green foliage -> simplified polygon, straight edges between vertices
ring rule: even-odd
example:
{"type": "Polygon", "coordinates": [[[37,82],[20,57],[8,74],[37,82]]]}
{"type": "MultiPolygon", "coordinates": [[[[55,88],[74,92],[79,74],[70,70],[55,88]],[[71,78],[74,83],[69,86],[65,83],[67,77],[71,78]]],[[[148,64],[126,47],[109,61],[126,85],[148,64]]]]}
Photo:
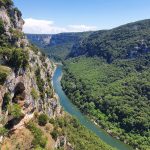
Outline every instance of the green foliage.
{"type": "Polygon", "coordinates": [[[44,84],[45,84],[43,79],[41,77],[40,68],[38,67],[35,72],[36,78],[36,82],[39,89],[41,98],[43,98],[44,94],[43,96],[44,92],[44,84]]]}
{"type": "Polygon", "coordinates": [[[12,6],[14,5],[12,4],[14,4],[12,0],[0,0],[0,4],[7,7],[12,6]]]}
{"type": "Polygon", "coordinates": [[[7,78],[7,74],[2,72],[0,72],[0,85],[3,85],[7,78]]]}
{"type": "Polygon", "coordinates": [[[64,134],[66,135],[68,140],[74,148],[76,150],[83,150],[81,149],[87,150],[91,149],[92,150],[110,150],[114,149],[112,148],[107,145],[102,141],[93,133],[86,128],[81,125],[77,120],[77,119],[71,117],[67,115],[68,116],[64,116],[64,118],[61,117],[56,119],[53,123],[54,127],[54,129],[51,133],[52,137],[56,140],[58,136],[64,135],[64,134]],[[57,130],[61,128],[61,132],[57,130]]]}
{"type": "Polygon", "coordinates": [[[8,107],[10,100],[11,102],[11,97],[10,93],[6,92],[8,93],[5,93],[3,99],[2,110],[6,111],[8,107]]]}
{"type": "Polygon", "coordinates": [[[6,80],[8,75],[10,74],[11,70],[11,69],[5,66],[1,66],[0,64],[0,85],[3,85],[6,80]]]}
{"type": "Polygon", "coordinates": [[[5,32],[4,23],[2,19],[0,17],[0,43],[1,47],[4,46],[5,46],[9,45],[8,40],[8,36],[6,36],[5,32]]]}
{"type": "Polygon", "coordinates": [[[144,21],[140,21],[133,23],[128,24],[111,30],[98,31],[94,32],[87,38],[78,44],[74,45],[74,46],[71,52],[70,56],[73,57],[84,55],[89,56],[98,56],[103,58],[107,60],[108,63],[110,63],[114,60],[118,58],[134,58],[147,52],[150,51],[150,43],[149,39],[150,29],[150,20],[142,20],[144,21]]]}
{"type": "Polygon", "coordinates": [[[38,93],[35,88],[32,88],[31,93],[32,96],[34,100],[38,100],[39,96],[38,93]]]}
{"type": "Polygon", "coordinates": [[[48,118],[46,114],[40,114],[38,118],[38,124],[41,126],[45,126],[48,120],[48,118]]]}
{"type": "Polygon", "coordinates": [[[7,47],[2,47],[4,48],[0,48],[0,54],[3,58],[4,63],[12,68],[14,68],[16,72],[19,68],[23,68],[25,70],[27,68],[28,64],[29,57],[28,52],[23,50],[24,49],[18,48],[11,48],[11,49],[7,47]]]}
{"type": "Polygon", "coordinates": [[[17,104],[12,104],[14,105],[9,105],[8,108],[8,113],[14,117],[15,118],[19,118],[23,116],[21,115],[23,115],[21,111],[21,107],[17,104]]]}
{"type": "Polygon", "coordinates": [[[58,131],[57,130],[53,130],[50,134],[51,134],[52,138],[56,141],[58,136],[58,131]]]}
{"type": "Polygon", "coordinates": [[[39,48],[33,44],[30,44],[29,48],[37,54],[39,52],[39,48]]]}
{"type": "Polygon", "coordinates": [[[49,121],[49,123],[54,124],[55,123],[55,119],[54,118],[50,118],[49,121]]]}
{"type": "Polygon", "coordinates": [[[73,44],[77,43],[86,37],[87,37],[92,33],[90,32],[84,32],[82,33],[63,33],[55,35],[37,35],[27,34],[28,39],[34,44],[41,48],[43,52],[47,54],[48,56],[56,61],[60,61],[66,58],[67,56],[70,52],[73,46],[73,44]],[[49,37],[47,36],[51,36],[51,38],[50,43],[46,44],[44,40],[47,38],[49,37]]]}
{"type": "Polygon", "coordinates": [[[16,7],[15,6],[14,11],[18,13],[17,14],[18,18],[21,18],[22,14],[20,10],[16,7]]]}
{"type": "Polygon", "coordinates": [[[27,124],[27,128],[31,131],[34,136],[34,138],[32,142],[34,148],[40,148],[38,147],[45,148],[47,141],[47,140],[43,135],[43,133],[40,128],[39,128],[31,121],[27,124]]]}
{"type": "Polygon", "coordinates": [[[2,127],[0,127],[0,136],[4,136],[7,135],[8,131],[6,128],[2,127]]]}
{"type": "Polygon", "coordinates": [[[8,63],[9,65],[17,70],[20,68],[21,68],[25,69],[28,65],[28,58],[29,60],[28,56],[29,57],[27,52],[22,50],[23,49],[14,49],[12,52],[12,54],[10,58],[8,63]]]}
{"type": "Polygon", "coordinates": [[[16,41],[23,37],[24,34],[20,31],[15,29],[10,28],[10,32],[12,35],[12,41],[16,41]]]}
{"type": "Polygon", "coordinates": [[[5,31],[4,24],[1,18],[0,21],[0,35],[4,33],[5,31]]]}
{"type": "Polygon", "coordinates": [[[121,140],[125,140],[129,142],[133,147],[138,147],[141,149],[145,149],[145,147],[149,147],[150,139],[149,140],[150,118],[150,105],[149,101],[150,97],[150,68],[150,54],[148,53],[144,55],[137,58],[139,59],[118,59],[109,65],[104,59],[98,58],[88,58],[84,57],[71,59],[65,62],[65,70],[64,75],[62,81],[62,85],[64,90],[68,96],[80,109],[84,113],[88,115],[103,127],[103,128],[110,129],[113,135],[121,137],[121,140]]]}

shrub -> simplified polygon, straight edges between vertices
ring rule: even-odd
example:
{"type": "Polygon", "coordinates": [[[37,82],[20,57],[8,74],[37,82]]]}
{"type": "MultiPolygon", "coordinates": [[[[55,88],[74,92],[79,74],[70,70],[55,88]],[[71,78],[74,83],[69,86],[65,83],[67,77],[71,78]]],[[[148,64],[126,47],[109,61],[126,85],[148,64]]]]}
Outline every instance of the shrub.
{"type": "Polygon", "coordinates": [[[9,60],[8,63],[10,66],[16,69],[16,71],[20,68],[22,67],[23,69],[27,69],[26,68],[28,65],[28,61],[29,57],[27,52],[22,50],[23,49],[15,49],[12,51],[12,55],[11,55],[9,60]]]}
{"type": "Polygon", "coordinates": [[[41,126],[45,126],[48,120],[48,118],[46,114],[40,114],[39,118],[38,119],[38,124],[41,126]]]}
{"type": "Polygon", "coordinates": [[[4,25],[2,19],[0,19],[0,35],[4,33],[5,32],[4,25]]]}
{"type": "Polygon", "coordinates": [[[8,111],[10,115],[11,115],[15,118],[19,118],[23,115],[21,111],[21,107],[17,104],[12,104],[14,105],[9,105],[8,107],[8,111]]]}
{"type": "Polygon", "coordinates": [[[38,100],[39,96],[36,90],[34,89],[36,88],[32,88],[31,93],[32,96],[34,100],[38,100]]]}
{"type": "Polygon", "coordinates": [[[0,4],[6,6],[7,7],[15,5],[14,4],[12,0],[0,0],[0,4]]]}
{"type": "Polygon", "coordinates": [[[44,84],[45,84],[43,79],[41,77],[40,69],[39,66],[35,72],[36,78],[36,82],[40,92],[41,95],[41,97],[44,91],[43,86],[44,88],[44,84]]]}
{"type": "Polygon", "coordinates": [[[2,72],[0,72],[0,85],[3,85],[7,77],[7,74],[2,72]]]}
{"type": "Polygon", "coordinates": [[[7,135],[8,131],[6,128],[2,127],[0,127],[0,136],[4,136],[7,135]]]}
{"type": "Polygon", "coordinates": [[[54,124],[55,124],[55,121],[52,117],[50,120],[49,118],[49,123],[54,124]]]}
{"type": "Polygon", "coordinates": [[[3,85],[7,78],[8,74],[10,74],[11,70],[11,69],[5,66],[1,66],[0,64],[0,85],[3,85]]]}
{"type": "Polygon", "coordinates": [[[34,138],[32,142],[32,143],[34,147],[34,148],[38,148],[39,146],[43,148],[45,148],[47,140],[43,135],[43,131],[42,133],[41,129],[37,128],[37,126],[35,125],[36,124],[31,121],[27,124],[27,128],[31,131],[34,136],[34,138]]]}
{"type": "Polygon", "coordinates": [[[51,133],[52,138],[56,141],[58,136],[58,131],[57,130],[53,130],[51,133]]]}
{"type": "Polygon", "coordinates": [[[15,41],[23,37],[24,34],[20,31],[19,30],[15,30],[11,28],[10,27],[10,31],[12,35],[12,40],[15,41]]]}
{"type": "Polygon", "coordinates": [[[3,99],[2,110],[6,111],[10,101],[11,101],[11,98],[10,93],[5,93],[3,99]]]}

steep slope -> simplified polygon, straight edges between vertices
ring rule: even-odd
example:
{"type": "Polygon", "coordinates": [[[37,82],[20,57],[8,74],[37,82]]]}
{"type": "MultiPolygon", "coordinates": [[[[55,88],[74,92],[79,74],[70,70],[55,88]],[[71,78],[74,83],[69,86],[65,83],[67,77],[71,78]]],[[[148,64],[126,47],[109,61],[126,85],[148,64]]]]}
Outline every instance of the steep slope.
{"type": "Polygon", "coordinates": [[[128,24],[111,30],[103,31],[99,31],[95,32],[92,34],[78,45],[74,46],[70,55],[71,56],[78,56],[82,55],[93,56],[97,56],[105,58],[107,62],[111,62],[115,59],[120,58],[133,58],[142,54],[150,51],[149,35],[150,31],[150,20],[142,20],[144,21],[140,21],[133,23],[128,24]]]}
{"type": "Polygon", "coordinates": [[[96,31],[78,45],[75,44],[70,54],[70,58],[66,60],[64,69],[65,71],[62,82],[63,88],[69,97],[80,109],[84,113],[88,115],[112,135],[137,148],[145,150],[150,148],[150,112],[149,114],[150,106],[150,75],[149,77],[150,69],[150,47],[149,43],[150,25],[150,20],[144,20],[122,26],[111,30],[103,31],[96,31]]]}
{"type": "Polygon", "coordinates": [[[44,150],[55,149],[60,149],[71,150],[83,148],[87,150],[89,146],[93,147],[93,150],[99,149],[106,150],[112,150],[112,148],[107,145],[96,136],[88,130],[79,124],[76,120],[69,116],[61,109],[57,95],[55,93],[51,84],[53,74],[56,67],[54,63],[51,61],[35,47],[29,43],[25,36],[22,32],[22,27],[24,22],[21,17],[21,13],[18,9],[14,7],[12,0],[0,0],[0,149],[5,150],[23,150],[40,149],[44,150]],[[98,144],[94,145],[95,141],[98,144]],[[76,130],[80,132],[76,133],[76,130]],[[90,137],[91,141],[88,141],[90,137]],[[75,138],[78,137],[78,140],[75,138]],[[76,134],[76,136],[72,135],[76,134]]]}
{"type": "Polygon", "coordinates": [[[86,32],[82,33],[64,33],[53,35],[43,35],[31,34],[27,34],[27,38],[33,43],[37,45],[38,47],[42,48],[44,53],[45,53],[51,58],[52,58],[57,61],[64,60],[70,52],[72,48],[72,46],[76,43],[77,43],[86,37],[87,37],[92,33],[90,32],[86,32]]]}
{"type": "MultiPolygon", "coordinates": [[[[51,78],[54,71],[54,64],[49,59],[42,55],[40,51],[31,46],[27,40],[22,32],[22,27],[24,23],[21,17],[21,13],[18,9],[13,6],[13,2],[10,0],[0,0],[0,26],[1,30],[0,37],[0,97],[0,141],[2,144],[6,141],[4,137],[8,132],[11,137],[11,132],[16,130],[16,132],[21,129],[25,129],[25,125],[30,119],[34,118],[34,112],[38,112],[46,114],[50,117],[55,117],[60,115],[60,107],[57,96],[55,94],[51,84],[51,78]]],[[[12,148],[16,149],[17,147],[12,148]]]]}

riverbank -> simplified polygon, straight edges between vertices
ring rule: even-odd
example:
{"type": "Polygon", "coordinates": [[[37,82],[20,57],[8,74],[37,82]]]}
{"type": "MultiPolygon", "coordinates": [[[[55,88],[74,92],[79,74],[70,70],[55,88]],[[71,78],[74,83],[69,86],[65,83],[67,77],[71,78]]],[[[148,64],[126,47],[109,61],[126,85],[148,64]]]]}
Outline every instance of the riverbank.
{"type": "Polygon", "coordinates": [[[53,78],[54,88],[56,92],[60,98],[60,103],[61,105],[64,109],[67,112],[71,115],[77,118],[80,122],[83,125],[93,132],[101,139],[106,143],[119,150],[132,150],[132,148],[131,147],[116,139],[111,136],[98,126],[93,123],[93,121],[92,121],[85,116],[78,110],[76,106],[72,104],[70,100],[68,98],[63,91],[61,86],[60,79],[62,75],[62,68],[63,67],[59,66],[58,67],[56,70],[55,74],[53,78]]]}

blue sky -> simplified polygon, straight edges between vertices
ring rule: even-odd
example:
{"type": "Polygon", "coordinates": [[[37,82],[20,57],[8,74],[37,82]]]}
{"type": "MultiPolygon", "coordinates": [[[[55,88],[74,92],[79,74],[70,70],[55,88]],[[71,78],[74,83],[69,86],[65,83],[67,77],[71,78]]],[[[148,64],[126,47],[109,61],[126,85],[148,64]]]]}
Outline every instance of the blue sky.
{"type": "Polygon", "coordinates": [[[150,0],[14,0],[16,6],[21,10],[23,14],[23,18],[25,19],[26,23],[24,27],[24,31],[34,33],[38,32],[39,33],[52,33],[77,31],[96,30],[105,29],[109,29],[127,23],[139,20],[146,19],[150,19],[150,0]]]}

